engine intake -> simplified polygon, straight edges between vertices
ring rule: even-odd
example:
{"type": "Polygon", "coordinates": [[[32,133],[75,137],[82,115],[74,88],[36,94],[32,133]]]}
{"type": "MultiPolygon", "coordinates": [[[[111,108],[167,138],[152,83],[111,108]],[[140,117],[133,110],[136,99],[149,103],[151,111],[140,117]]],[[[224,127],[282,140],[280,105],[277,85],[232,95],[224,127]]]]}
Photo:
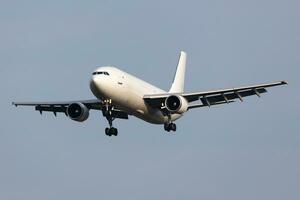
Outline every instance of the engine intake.
{"type": "Polygon", "coordinates": [[[80,103],[73,103],[68,106],[66,111],[69,118],[75,121],[82,122],[88,119],[89,115],[89,110],[84,104],[80,103]]]}
{"type": "Polygon", "coordinates": [[[187,111],[188,109],[188,103],[184,97],[177,95],[172,95],[168,97],[167,97],[165,101],[165,105],[168,111],[172,113],[176,113],[181,114],[187,111]]]}

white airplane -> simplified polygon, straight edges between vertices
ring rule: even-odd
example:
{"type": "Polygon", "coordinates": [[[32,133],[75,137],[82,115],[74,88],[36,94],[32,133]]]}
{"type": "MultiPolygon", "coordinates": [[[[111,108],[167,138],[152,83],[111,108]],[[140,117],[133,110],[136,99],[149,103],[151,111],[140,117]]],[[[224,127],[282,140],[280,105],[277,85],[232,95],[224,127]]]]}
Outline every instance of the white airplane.
{"type": "Polygon", "coordinates": [[[103,115],[108,121],[109,127],[104,130],[107,136],[118,135],[118,130],[113,127],[113,121],[117,118],[124,119],[128,119],[128,115],[132,115],[147,122],[155,124],[164,124],[164,129],[169,132],[176,131],[176,124],[173,122],[183,116],[184,113],[191,109],[216,105],[232,103],[236,98],[243,102],[243,97],[254,95],[260,96],[261,93],[267,93],[266,88],[276,86],[287,84],[287,82],[283,81],[273,83],[227,89],[216,90],[204,92],[184,93],[184,84],[186,65],[186,53],[182,51],[180,54],[178,65],[172,85],[168,93],[165,91],[114,67],[108,66],[98,68],[93,72],[90,84],[90,88],[92,92],[97,99],[88,100],[53,102],[12,102],[16,106],[35,106],[35,110],[39,111],[42,115],[42,111],[51,111],[56,116],[57,112],[62,112],[71,119],[80,122],[87,120],[89,116],[89,110],[101,110],[103,115]]]}

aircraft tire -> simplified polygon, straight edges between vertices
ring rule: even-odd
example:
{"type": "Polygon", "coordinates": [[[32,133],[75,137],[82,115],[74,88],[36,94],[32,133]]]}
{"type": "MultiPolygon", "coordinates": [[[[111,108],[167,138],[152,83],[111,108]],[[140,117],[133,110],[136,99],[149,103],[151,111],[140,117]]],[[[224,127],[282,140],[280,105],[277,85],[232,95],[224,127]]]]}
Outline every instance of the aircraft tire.
{"type": "Polygon", "coordinates": [[[110,128],[106,128],[105,130],[105,134],[108,136],[111,136],[111,129],[110,128]]]}
{"type": "Polygon", "coordinates": [[[164,130],[169,132],[170,130],[170,124],[165,123],[164,126],[164,130]]]}
{"type": "Polygon", "coordinates": [[[171,123],[170,125],[170,129],[175,132],[177,128],[175,123],[171,123]]]}
{"type": "Polygon", "coordinates": [[[117,136],[118,134],[118,129],[116,128],[112,128],[112,135],[117,136]]]}

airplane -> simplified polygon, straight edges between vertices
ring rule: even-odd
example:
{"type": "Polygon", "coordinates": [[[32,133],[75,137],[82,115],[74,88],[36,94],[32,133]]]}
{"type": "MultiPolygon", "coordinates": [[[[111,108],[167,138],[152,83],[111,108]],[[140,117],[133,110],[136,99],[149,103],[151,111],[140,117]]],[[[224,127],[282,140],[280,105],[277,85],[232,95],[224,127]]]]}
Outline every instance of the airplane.
{"type": "Polygon", "coordinates": [[[260,97],[262,93],[267,93],[266,88],[287,84],[286,80],[272,83],[226,89],[215,90],[203,92],[196,92],[188,93],[184,92],[185,75],[187,55],[181,50],[176,71],[170,90],[167,92],[117,68],[112,66],[106,66],[97,68],[92,74],[90,82],[90,90],[96,98],[89,100],[61,101],[55,102],[13,102],[12,104],[16,106],[33,106],[41,115],[43,111],[53,112],[55,116],[59,113],[63,113],[71,119],[78,122],[82,122],[88,119],[90,110],[95,110],[102,111],[102,115],[108,120],[109,127],[105,128],[105,134],[108,136],[118,136],[118,129],[112,126],[115,119],[128,119],[128,116],[131,115],[153,124],[164,124],[164,130],[168,132],[173,131],[175,132],[177,128],[174,121],[180,118],[188,111],[195,108],[209,107],[222,104],[227,104],[232,103],[236,100],[243,102],[244,97],[255,95],[260,97]]]}

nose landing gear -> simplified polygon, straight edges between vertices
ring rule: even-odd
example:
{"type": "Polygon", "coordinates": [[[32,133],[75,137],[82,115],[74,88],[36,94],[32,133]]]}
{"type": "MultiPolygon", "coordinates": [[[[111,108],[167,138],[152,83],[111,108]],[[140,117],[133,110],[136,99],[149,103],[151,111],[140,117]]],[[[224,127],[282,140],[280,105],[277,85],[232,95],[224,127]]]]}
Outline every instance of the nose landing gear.
{"type": "Polygon", "coordinates": [[[116,136],[118,135],[118,131],[117,128],[114,128],[112,123],[115,118],[112,117],[112,115],[107,115],[106,117],[109,123],[109,129],[108,126],[105,130],[105,134],[108,136],[112,136],[112,135],[116,136]]]}
{"type": "Polygon", "coordinates": [[[105,128],[105,134],[108,136],[113,136],[111,135],[117,136],[118,134],[118,129],[113,127],[113,124],[112,123],[115,118],[114,116],[113,118],[113,112],[114,108],[111,104],[111,100],[105,100],[104,103],[104,107],[103,105],[102,112],[104,116],[105,116],[108,121],[109,125],[109,127],[105,128]]]}
{"type": "Polygon", "coordinates": [[[111,135],[117,136],[118,134],[118,130],[116,128],[112,127],[108,128],[108,126],[105,130],[105,134],[108,136],[113,136],[111,135]]]}

